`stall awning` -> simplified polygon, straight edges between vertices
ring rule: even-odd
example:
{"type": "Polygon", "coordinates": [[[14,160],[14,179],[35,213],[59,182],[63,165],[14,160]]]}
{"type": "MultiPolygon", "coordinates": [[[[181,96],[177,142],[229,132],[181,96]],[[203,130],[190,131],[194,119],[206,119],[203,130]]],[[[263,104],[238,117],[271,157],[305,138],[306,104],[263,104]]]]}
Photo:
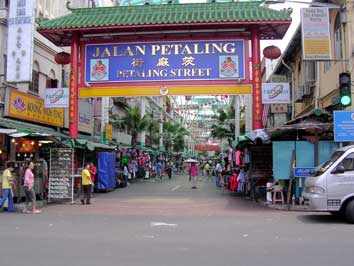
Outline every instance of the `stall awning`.
{"type": "Polygon", "coordinates": [[[113,150],[117,147],[100,143],[91,141],[86,139],[82,139],[78,138],[79,139],[67,139],[63,141],[64,144],[69,147],[77,149],[86,149],[90,151],[94,151],[96,149],[100,149],[113,150]]]}
{"type": "Polygon", "coordinates": [[[0,133],[7,134],[12,137],[38,136],[48,136],[61,137],[65,136],[65,135],[51,128],[43,126],[33,124],[20,121],[6,118],[0,118],[0,133]]]}

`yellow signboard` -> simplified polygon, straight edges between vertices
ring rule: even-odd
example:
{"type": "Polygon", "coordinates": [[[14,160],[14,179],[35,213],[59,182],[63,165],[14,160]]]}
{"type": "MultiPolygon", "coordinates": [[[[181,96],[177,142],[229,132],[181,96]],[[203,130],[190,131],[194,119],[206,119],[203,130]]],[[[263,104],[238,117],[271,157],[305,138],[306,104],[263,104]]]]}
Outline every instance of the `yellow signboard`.
{"type": "Polygon", "coordinates": [[[118,87],[104,87],[100,88],[82,87],[79,92],[79,97],[106,97],[141,96],[147,96],[170,95],[209,95],[216,94],[221,95],[252,94],[252,86],[247,84],[236,84],[234,85],[200,85],[184,86],[178,85],[168,86],[164,86],[164,94],[162,91],[162,87],[157,86],[135,87],[122,86],[118,87]]]}
{"type": "Polygon", "coordinates": [[[8,90],[6,97],[5,112],[5,116],[16,118],[33,122],[38,123],[61,127],[63,127],[64,121],[64,108],[44,108],[44,100],[15,90],[8,90]]]}
{"type": "Polygon", "coordinates": [[[105,139],[108,140],[112,140],[113,128],[111,124],[106,124],[105,127],[105,139]]]}

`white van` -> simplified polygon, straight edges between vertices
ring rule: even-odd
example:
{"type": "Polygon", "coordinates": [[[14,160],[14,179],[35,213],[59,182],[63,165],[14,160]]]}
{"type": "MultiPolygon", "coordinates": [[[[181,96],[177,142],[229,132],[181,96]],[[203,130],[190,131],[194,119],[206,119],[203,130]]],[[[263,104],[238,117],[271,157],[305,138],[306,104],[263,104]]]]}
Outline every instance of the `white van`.
{"type": "Polygon", "coordinates": [[[305,204],[309,206],[312,211],[327,211],[335,215],[339,215],[345,217],[349,222],[354,223],[354,145],[352,145],[337,149],[330,158],[320,165],[316,170],[312,177],[308,177],[305,182],[305,190],[302,194],[305,204]]]}

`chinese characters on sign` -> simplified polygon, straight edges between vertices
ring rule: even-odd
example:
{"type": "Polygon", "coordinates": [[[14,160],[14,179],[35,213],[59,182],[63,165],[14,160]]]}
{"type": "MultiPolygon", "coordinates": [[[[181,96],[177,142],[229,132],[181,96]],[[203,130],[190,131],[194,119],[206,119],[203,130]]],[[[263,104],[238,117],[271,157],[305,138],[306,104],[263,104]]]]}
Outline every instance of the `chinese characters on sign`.
{"type": "Polygon", "coordinates": [[[329,13],[328,8],[320,7],[309,7],[301,9],[302,29],[303,54],[304,60],[330,60],[331,58],[330,36],[329,19],[329,13]]]}
{"type": "Polygon", "coordinates": [[[32,82],[32,68],[33,46],[34,20],[34,0],[14,0],[10,1],[8,25],[8,46],[7,51],[8,55],[7,72],[7,82],[32,82]]]}
{"type": "Polygon", "coordinates": [[[7,90],[6,96],[5,107],[5,115],[11,117],[33,122],[62,127],[64,122],[64,108],[44,108],[44,100],[15,90],[7,90]]]}
{"type": "Polygon", "coordinates": [[[245,73],[245,44],[243,40],[214,40],[212,41],[187,41],[165,42],[129,43],[105,44],[90,44],[86,46],[85,71],[85,82],[132,82],[155,81],[194,80],[216,80],[225,79],[232,80],[248,78],[245,73]]]}

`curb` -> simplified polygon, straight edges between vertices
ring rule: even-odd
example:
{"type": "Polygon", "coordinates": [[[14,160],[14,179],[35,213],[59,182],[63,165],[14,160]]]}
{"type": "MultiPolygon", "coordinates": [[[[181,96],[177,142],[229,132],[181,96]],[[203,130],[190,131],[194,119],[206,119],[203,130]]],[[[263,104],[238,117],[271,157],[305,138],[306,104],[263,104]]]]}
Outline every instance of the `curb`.
{"type": "Polygon", "coordinates": [[[311,212],[311,211],[307,206],[301,205],[290,205],[290,209],[288,211],[286,204],[276,204],[278,205],[271,204],[267,202],[260,202],[261,205],[268,208],[277,210],[286,211],[304,212],[311,212]]]}

